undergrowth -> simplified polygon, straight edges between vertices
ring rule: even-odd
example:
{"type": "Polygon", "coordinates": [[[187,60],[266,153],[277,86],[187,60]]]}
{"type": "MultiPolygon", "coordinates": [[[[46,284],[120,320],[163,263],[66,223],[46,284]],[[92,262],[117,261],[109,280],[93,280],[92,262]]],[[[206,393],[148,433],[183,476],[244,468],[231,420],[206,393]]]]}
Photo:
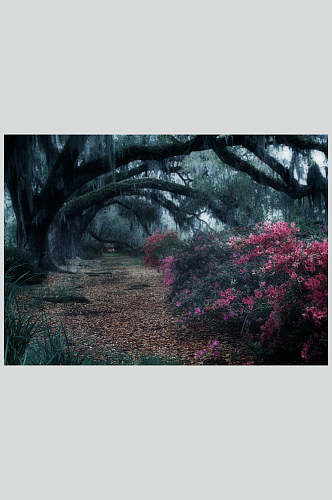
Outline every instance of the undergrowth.
{"type": "Polygon", "coordinates": [[[84,364],[84,359],[77,356],[73,349],[73,347],[69,341],[64,328],[62,324],[56,329],[49,325],[45,317],[41,314],[37,315],[34,307],[26,308],[20,299],[27,293],[26,287],[24,284],[24,275],[20,276],[13,283],[11,280],[11,269],[9,269],[5,275],[4,300],[4,364],[7,365],[46,365],[50,364],[65,365],[84,364]]]}

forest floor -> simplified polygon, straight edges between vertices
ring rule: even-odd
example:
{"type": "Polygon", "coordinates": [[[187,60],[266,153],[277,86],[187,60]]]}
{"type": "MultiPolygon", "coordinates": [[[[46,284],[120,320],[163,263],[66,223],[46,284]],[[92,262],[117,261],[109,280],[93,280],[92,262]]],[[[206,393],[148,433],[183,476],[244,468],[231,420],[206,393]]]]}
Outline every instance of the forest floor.
{"type": "Polygon", "coordinates": [[[42,310],[51,326],[56,326],[62,323],[75,350],[79,355],[88,356],[97,362],[108,364],[114,353],[129,355],[134,361],[142,356],[152,356],[168,360],[176,364],[194,365],[199,363],[195,359],[195,353],[207,347],[208,342],[216,339],[220,341],[226,359],[230,359],[231,353],[236,351],[238,360],[233,364],[244,364],[251,360],[250,351],[246,343],[239,333],[210,331],[203,323],[198,322],[191,326],[180,324],[179,319],[172,314],[172,306],[167,299],[168,291],[163,285],[161,275],[154,269],[144,266],[140,258],[119,254],[106,254],[103,258],[92,260],[75,260],[70,262],[69,268],[74,274],[50,273],[44,286],[56,297],[62,296],[69,291],[82,299],[87,299],[88,303],[72,302],[64,303],[43,301],[42,310]]]}

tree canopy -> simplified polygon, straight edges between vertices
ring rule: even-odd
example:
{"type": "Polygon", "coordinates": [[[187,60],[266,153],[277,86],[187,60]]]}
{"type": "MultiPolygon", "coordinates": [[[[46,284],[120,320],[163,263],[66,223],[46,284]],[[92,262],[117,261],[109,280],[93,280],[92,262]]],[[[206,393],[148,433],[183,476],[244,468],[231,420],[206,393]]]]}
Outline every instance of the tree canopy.
{"type": "Polygon", "coordinates": [[[296,200],[309,206],[314,217],[327,218],[327,161],[328,149],[327,136],[317,135],[108,135],[69,135],[6,135],[5,140],[5,182],[11,199],[17,222],[17,245],[28,250],[39,264],[69,257],[75,252],[75,241],[79,240],[100,211],[115,204],[124,216],[137,220],[147,233],[152,222],[160,217],[160,210],[169,212],[178,225],[191,225],[205,214],[226,224],[240,224],[244,217],[255,212],[257,217],[263,217],[263,208],[280,206],[287,207],[296,200]]]}

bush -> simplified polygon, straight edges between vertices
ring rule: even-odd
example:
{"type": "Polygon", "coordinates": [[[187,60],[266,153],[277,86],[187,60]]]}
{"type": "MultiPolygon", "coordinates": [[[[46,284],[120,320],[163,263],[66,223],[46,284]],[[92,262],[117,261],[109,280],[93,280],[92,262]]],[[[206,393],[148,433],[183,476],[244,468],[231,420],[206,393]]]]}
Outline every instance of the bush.
{"type": "Polygon", "coordinates": [[[245,325],[258,363],[296,363],[323,364],[327,363],[327,240],[319,241],[304,241],[297,238],[298,229],[294,225],[281,222],[273,224],[259,224],[249,236],[234,236],[229,238],[223,234],[201,234],[192,239],[186,250],[172,259],[168,258],[163,262],[164,276],[171,289],[170,297],[175,306],[175,310],[187,319],[191,321],[198,317],[243,331],[245,325]]]}
{"type": "Polygon", "coordinates": [[[5,247],[4,256],[4,271],[6,275],[6,279],[13,282],[19,280],[21,284],[32,284],[41,283],[44,279],[47,273],[33,264],[30,257],[23,251],[15,247],[5,247]]]}
{"type": "Polygon", "coordinates": [[[207,348],[200,351],[195,354],[195,360],[201,364],[206,365],[227,365],[228,363],[221,348],[218,340],[214,340],[214,341],[208,344],[207,348]]]}
{"type": "Polygon", "coordinates": [[[327,238],[327,230],[324,226],[323,224],[315,222],[311,222],[307,220],[303,220],[298,224],[299,230],[300,228],[299,236],[300,238],[309,239],[314,239],[321,240],[325,238],[327,238]]]}
{"type": "Polygon", "coordinates": [[[300,230],[298,234],[298,238],[311,239],[316,239],[321,240],[327,237],[327,224],[321,219],[316,219],[313,214],[306,211],[303,211],[302,207],[297,206],[293,211],[294,215],[293,219],[295,224],[300,230]]]}
{"type": "Polygon", "coordinates": [[[182,247],[182,243],[179,241],[177,232],[173,231],[168,231],[164,233],[159,233],[157,230],[154,234],[147,238],[145,245],[143,246],[143,250],[146,256],[143,263],[152,267],[157,267],[161,264],[162,259],[169,255],[173,254],[182,247]]]}

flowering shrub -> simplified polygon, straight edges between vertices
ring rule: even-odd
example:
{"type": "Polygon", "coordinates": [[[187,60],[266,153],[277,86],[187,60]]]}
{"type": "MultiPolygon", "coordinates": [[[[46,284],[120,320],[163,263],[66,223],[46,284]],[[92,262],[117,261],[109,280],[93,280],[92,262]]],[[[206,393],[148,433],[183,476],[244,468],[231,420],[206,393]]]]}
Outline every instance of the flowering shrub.
{"type": "Polygon", "coordinates": [[[172,267],[175,259],[174,256],[166,256],[161,262],[160,266],[162,270],[163,276],[163,282],[164,286],[169,287],[173,284],[175,279],[174,275],[172,271],[172,267]]]}
{"type": "Polygon", "coordinates": [[[179,244],[178,236],[177,232],[173,231],[168,231],[164,233],[159,233],[157,230],[154,234],[148,237],[143,247],[143,250],[146,256],[145,255],[144,263],[152,267],[158,267],[160,264],[162,259],[173,252],[177,248],[177,244],[179,244]]]}
{"type": "Polygon", "coordinates": [[[171,287],[171,297],[178,312],[188,319],[193,320],[198,317],[229,324],[233,328],[241,329],[245,323],[248,327],[257,362],[284,363],[327,363],[327,240],[319,241],[305,241],[298,238],[298,230],[294,224],[281,223],[272,223],[258,224],[249,236],[233,236],[229,238],[220,234],[201,234],[196,236],[181,254],[164,264],[164,284],[171,287]]]}
{"type": "Polygon", "coordinates": [[[202,364],[209,365],[211,364],[216,365],[216,364],[220,365],[224,365],[228,364],[223,354],[220,344],[219,340],[215,340],[208,344],[207,348],[200,351],[195,354],[195,360],[202,364]]]}

